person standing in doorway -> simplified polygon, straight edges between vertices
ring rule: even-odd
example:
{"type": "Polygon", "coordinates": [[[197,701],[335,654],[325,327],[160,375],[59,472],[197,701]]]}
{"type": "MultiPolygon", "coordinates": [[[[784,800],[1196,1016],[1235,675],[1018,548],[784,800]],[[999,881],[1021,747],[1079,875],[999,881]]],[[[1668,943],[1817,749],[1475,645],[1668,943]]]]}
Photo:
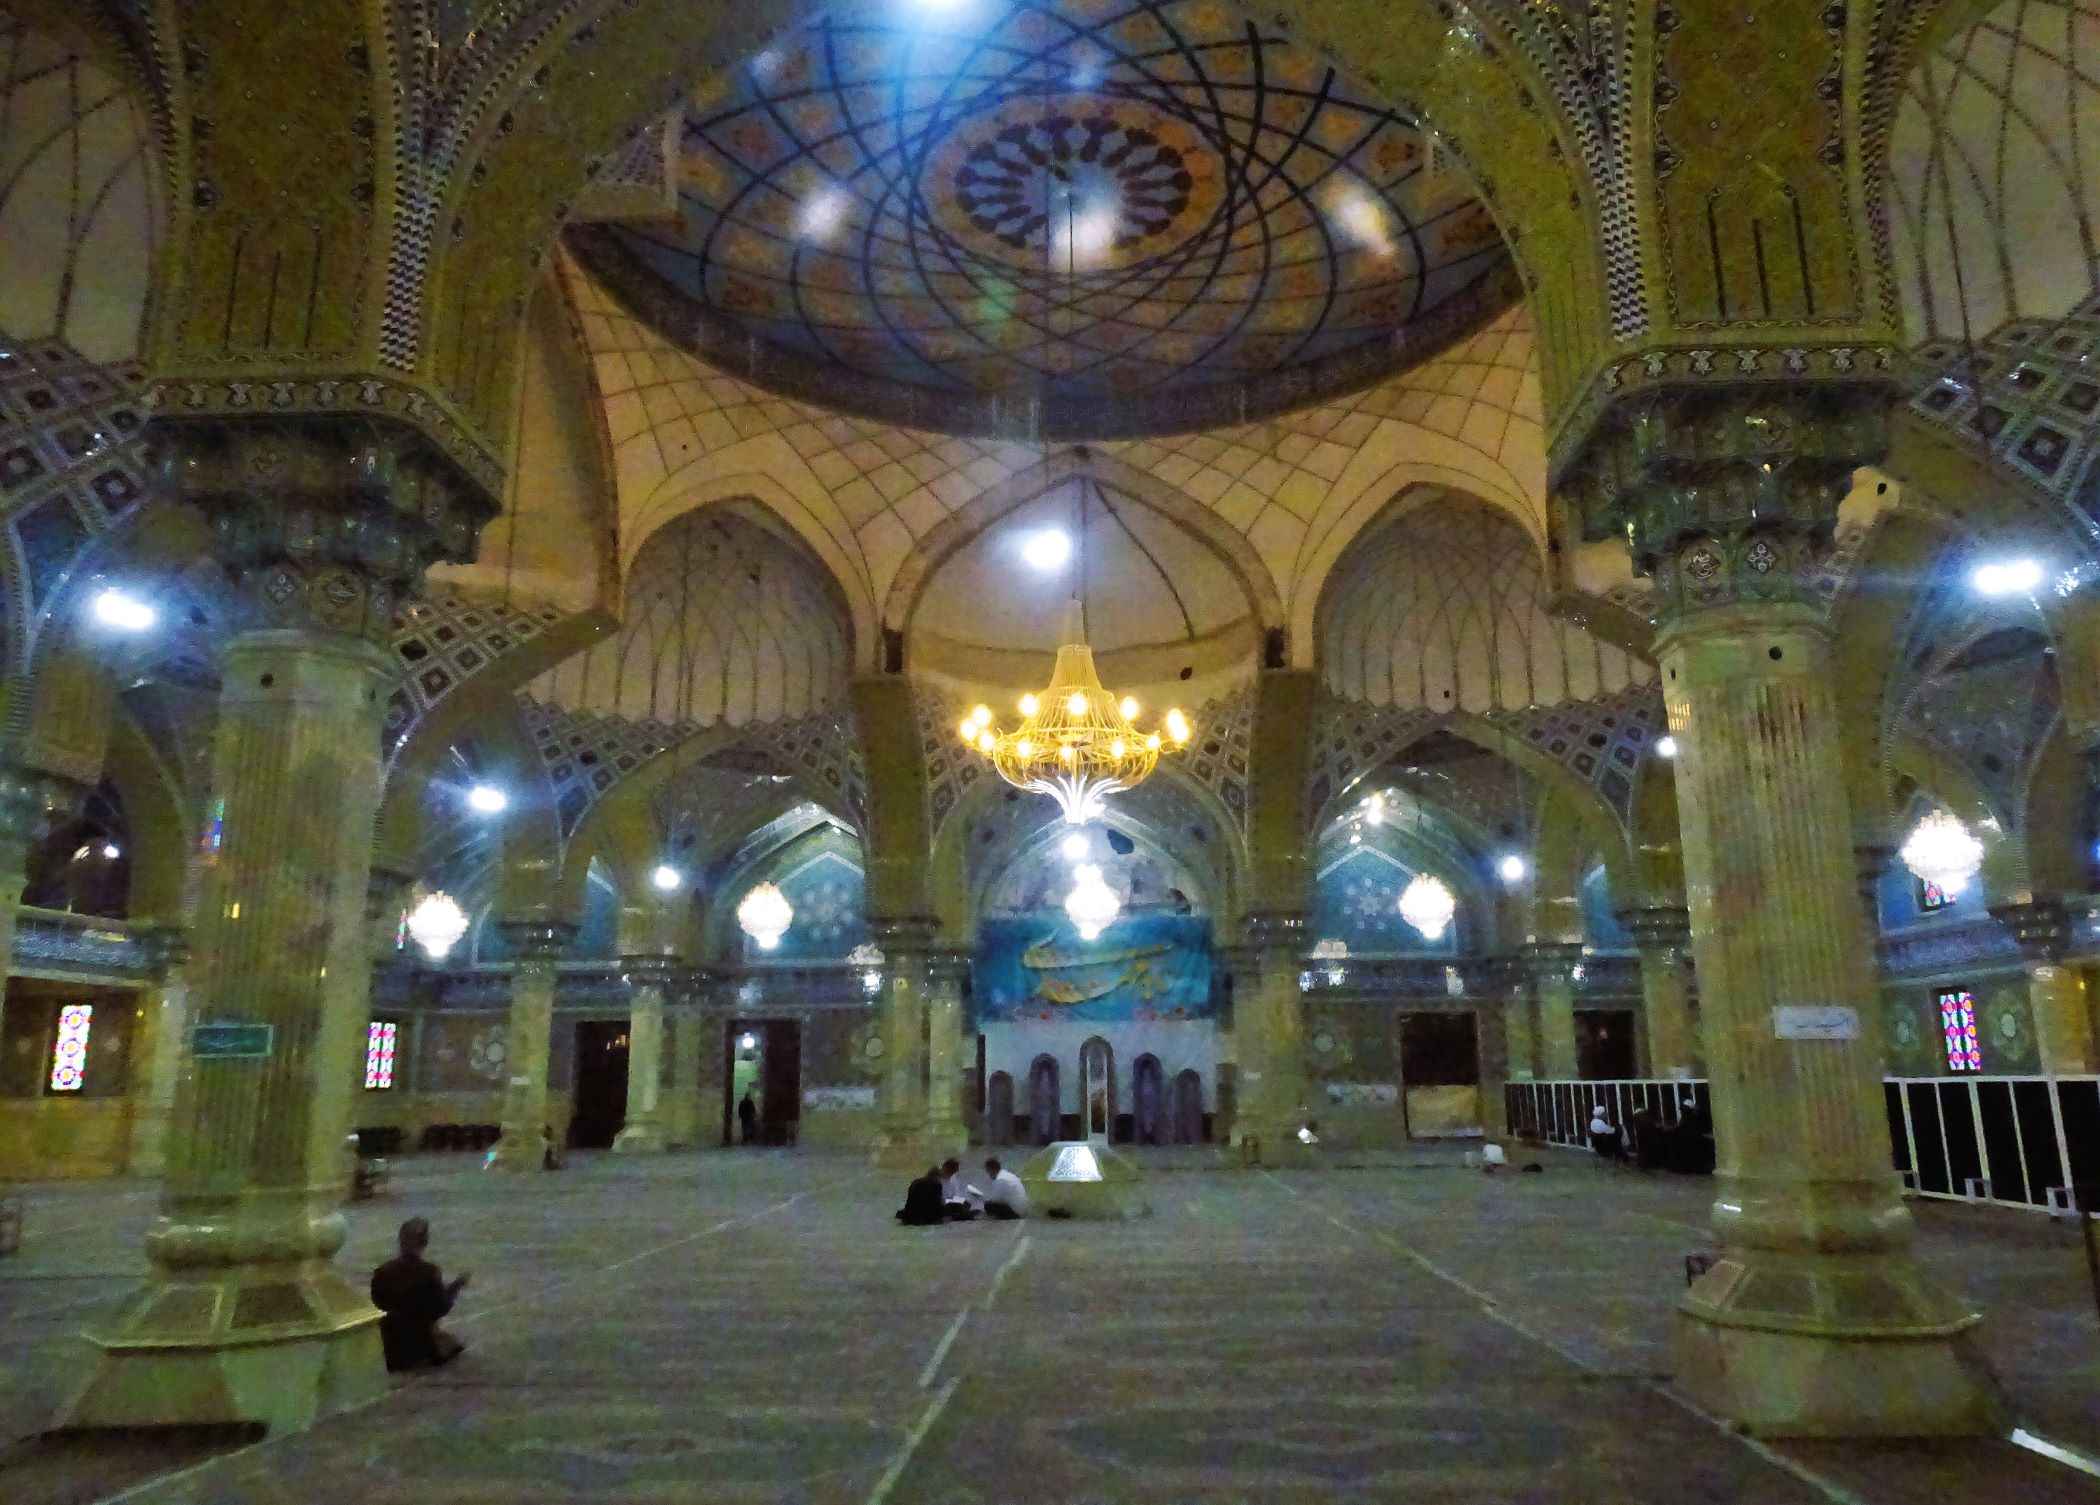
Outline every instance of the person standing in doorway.
{"type": "Polygon", "coordinates": [[[758,1109],[752,1094],[754,1089],[747,1088],[737,1107],[742,1143],[748,1146],[757,1143],[758,1109]]]}

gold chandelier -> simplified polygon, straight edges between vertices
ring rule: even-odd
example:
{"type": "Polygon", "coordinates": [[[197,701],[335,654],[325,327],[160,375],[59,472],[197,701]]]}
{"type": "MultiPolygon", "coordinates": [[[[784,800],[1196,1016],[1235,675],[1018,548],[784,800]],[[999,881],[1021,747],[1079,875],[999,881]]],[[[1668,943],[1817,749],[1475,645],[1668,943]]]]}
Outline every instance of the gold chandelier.
{"type": "Polygon", "coordinates": [[[1107,795],[1136,787],[1154,772],[1163,747],[1185,745],[1193,730],[1180,708],[1169,709],[1158,729],[1147,732],[1135,725],[1140,705],[1131,697],[1117,698],[1101,684],[1085,634],[1080,603],[1075,599],[1067,609],[1065,629],[1049,683],[1040,691],[1023,695],[1017,704],[1023,720],[1009,731],[996,730],[989,706],[977,705],[960,724],[961,739],[988,758],[1003,779],[1018,788],[1053,796],[1069,823],[1081,824],[1104,815],[1107,795]]]}

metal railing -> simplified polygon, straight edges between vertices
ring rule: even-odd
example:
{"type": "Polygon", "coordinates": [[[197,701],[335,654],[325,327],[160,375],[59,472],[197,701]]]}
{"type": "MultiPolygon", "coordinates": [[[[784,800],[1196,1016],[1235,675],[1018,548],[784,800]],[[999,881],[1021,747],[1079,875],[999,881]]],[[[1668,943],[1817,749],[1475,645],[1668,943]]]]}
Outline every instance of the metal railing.
{"type": "MultiPolygon", "coordinates": [[[[2066,1217],[2076,1215],[2076,1186],[2100,1186],[2100,1076],[1962,1076],[1883,1080],[1892,1162],[1910,1194],[1926,1197],[2025,1208],[2066,1217]]],[[[1505,1105],[1512,1134],[1572,1148],[1588,1148],[1587,1127],[1593,1108],[1602,1101],[1614,1125],[1624,1126],[1641,1108],[1653,1109],[1667,1128],[1676,1122],[1688,1097],[1704,1112],[1709,1108],[1708,1083],[1703,1080],[1553,1081],[1510,1082],[1505,1086],[1505,1105]]]]}

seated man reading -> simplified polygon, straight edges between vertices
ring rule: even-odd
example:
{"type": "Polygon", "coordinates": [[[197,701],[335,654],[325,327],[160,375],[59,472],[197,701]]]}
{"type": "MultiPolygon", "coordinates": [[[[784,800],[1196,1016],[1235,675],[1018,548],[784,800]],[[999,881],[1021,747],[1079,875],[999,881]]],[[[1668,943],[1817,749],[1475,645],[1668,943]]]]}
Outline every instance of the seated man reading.
{"type": "Polygon", "coordinates": [[[949,1220],[966,1221],[978,1216],[977,1208],[970,1199],[969,1190],[961,1179],[959,1158],[949,1157],[941,1165],[944,1214],[949,1220]]]}
{"type": "Polygon", "coordinates": [[[989,1187],[977,1195],[981,1197],[983,1213],[989,1218],[1007,1220],[1025,1217],[1029,1209],[1028,1198],[1022,1182],[1014,1172],[1003,1168],[1000,1160],[995,1157],[986,1159],[985,1168],[991,1179],[989,1187]]]}
{"type": "Polygon", "coordinates": [[[463,1274],[447,1284],[438,1267],[423,1257],[429,1242],[429,1224],[419,1216],[401,1224],[398,1235],[399,1254],[376,1269],[371,1279],[370,1298],[382,1314],[380,1330],[387,1368],[393,1372],[445,1364],[462,1352],[465,1345],[437,1325],[450,1310],[470,1277],[463,1274]]]}

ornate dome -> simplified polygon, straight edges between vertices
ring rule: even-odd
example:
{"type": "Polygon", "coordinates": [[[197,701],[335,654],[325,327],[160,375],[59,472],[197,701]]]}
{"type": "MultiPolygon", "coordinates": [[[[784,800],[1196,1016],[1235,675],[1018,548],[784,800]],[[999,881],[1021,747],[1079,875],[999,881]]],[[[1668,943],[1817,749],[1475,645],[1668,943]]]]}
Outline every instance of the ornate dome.
{"type": "Polygon", "coordinates": [[[581,232],[578,251],[637,308],[716,362],[779,390],[919,426],[1097,438],[1236,421],[1368,381],[1415,360],[1510,301],[1516,286],[1496,225],[1447,160],[1434,160],[1417,128],[1355,90],[1320,58],[1214,0],[983,0],[941,13],[929,7],[881,23],[829,18],[707,86],[689,101],[673,156],[681,223],[581,232]]]}

